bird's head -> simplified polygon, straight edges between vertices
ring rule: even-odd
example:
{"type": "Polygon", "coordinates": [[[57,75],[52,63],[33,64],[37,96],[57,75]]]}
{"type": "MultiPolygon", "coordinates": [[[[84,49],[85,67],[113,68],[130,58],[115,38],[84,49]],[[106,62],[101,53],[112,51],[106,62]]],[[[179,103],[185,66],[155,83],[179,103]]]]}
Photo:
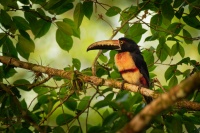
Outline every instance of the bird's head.
{"type": "Polygon", "coordinates": [[[139,47],[133,40],[126,38],[119,38],[119,40],[105,40],[97,42],[94,43],[90,45],[87,49],[87,51],[91,50],[95,50],[99,49],[104,50],[115,50],[119,52],[127,52],[125,51],[134,52],[138,52],[140,53],[139,47]]]}

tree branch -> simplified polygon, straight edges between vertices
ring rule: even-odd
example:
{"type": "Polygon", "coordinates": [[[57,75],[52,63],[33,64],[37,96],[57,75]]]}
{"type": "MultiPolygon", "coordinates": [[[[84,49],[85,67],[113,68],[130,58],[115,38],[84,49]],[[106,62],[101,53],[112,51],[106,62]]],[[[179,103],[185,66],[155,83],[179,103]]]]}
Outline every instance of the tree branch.
{"type": "MultiPolygon", "coordinates": [[[[67,71],[56,69],[49,67],[39,65],[21,61],[11,57],[4,56],[0,56],[0,62],[4,63],[5,64],[30,70],[47,74],[50,76],[58,76],[71,80],[73,79],[74,71],[67,71]]],[[[94,85],[97,86],[106,86],[114,88],[121,89],[122,83],[122,82],[114,80],[115,79],[107,79],[99,78],[95,76],[90,76],[82,74],[76,71],[77,75],[81,77],[78,78],[81,78],[85,83],[89,83],[94,85]]],[[[139,90],[138,88],[140,87],[132,84],[124,83],[123,88],[124,89],[132,92],[136,92],[140,91],[141,94],[147,96],[149,96],[155,99],[162,95],[152,90],[142,87],[141,86],[139,90]]],[[[184,104],[183,105],[182,100],[179,104],[179,102],[177,102],[177,106],[181,108],[186,108],[192,110],[200,110],[200,104],[198,103],[188,101],[184,101],[186,103],[184,104]],[[194,104],[191,104],[192,103],[194,104]]]]}
{"type": "MultiPolygon", "coordinates": [[[[163,94],[159,97],[153,101],[148,105],[131,120],[122,130],[117,133],[138,133],[145,129],[145,128],[148,124],[153,118],[154,117],[171,106],[178,101],[187,96],[197,88],[199,88],[200,87],[200,83],[199,81],[200,77],[200,73],[196,73],[182,82],[178,85],[174,87],[168,92],[163,94]]],[[[187,102],[185,101],[181,102],[183,103],[187,102]]],[[[178,105],[182,105],[180,102],[178,105]]]]}

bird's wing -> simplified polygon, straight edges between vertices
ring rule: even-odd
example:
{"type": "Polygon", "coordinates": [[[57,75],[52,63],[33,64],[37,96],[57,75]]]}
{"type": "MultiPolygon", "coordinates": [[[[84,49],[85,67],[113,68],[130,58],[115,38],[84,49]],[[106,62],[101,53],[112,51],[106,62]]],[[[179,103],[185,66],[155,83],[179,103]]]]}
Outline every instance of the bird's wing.
{"type": "Polygon", "coordinates": [[[146,62],[144,60],[143,56],[141,54],[131,53],[131,55],[133,58],[136,66],[139,70],[141,74],[142,74],[146,81],[148,86],[147,87],[151,86],[150,85],[150,81],[149,74],[146,62]]]}

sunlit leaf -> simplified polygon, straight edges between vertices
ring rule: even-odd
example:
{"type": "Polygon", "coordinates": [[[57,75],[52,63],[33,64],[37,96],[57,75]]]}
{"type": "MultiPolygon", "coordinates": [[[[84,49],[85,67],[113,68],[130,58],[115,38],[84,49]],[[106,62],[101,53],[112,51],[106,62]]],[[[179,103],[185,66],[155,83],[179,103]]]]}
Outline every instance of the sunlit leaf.
{"type": "Polygon", "coordinates": [[[108,60],[107,56],[106,56],[103,54],[102,53],[99,57],[99,58],[102,62],[106,63],[108,60]]]}
{"type": "Polygon", "coordinates": [[[111,7],[107,10],[106,15],[110,17],[114,16],[120,13],[121,11],[121,9],[119,7],[113,6],[111,7]]]}
{"type": "Polygon", "coordinates": [[[34,92],[38,93],[39,95],[47,93],[50,91],[48,87],[37,86],[33,88],[34,92]]]}
{"type": "Polygon", "coordinates": [[[72,47],[73,43],[73,41],[72,37],[67,34],[65,34],[62,30],[58,29],[57,28],[56,35],[56,40],[61,49],[65,50],[69,52],[69,51],[72,47]]]}
{"type": "Polygon", "coordinates": [[[18,47],[24,51],[24,53],[29,53],[34,52],[35,48],[35,45],[33,41],[31,40],[29,40],[20,35],[18,37],[18,47]]]}
{"type": "Polygon", "coordinates": [[[58,25],[58,29],[67,35],[71,36],[73,33],[73,31],[70,25],[64,22],[58,21],[59,22],[56,22],[57,27],[58,25]]]}
{"type": "Polygon", "coordinates": [[[74,21],[72,21],[72,20],[68,18],[64,18],[63,21],[64,22],[70,25],[73,31],[73,36],[80,38],[80,28],[77,28],[75,25],[74,21]]]}
{"type": "Polygon", "coordinates": [[[73,16],[75,24],[77,28],[80,27],[81,24],[84,16],[83,5],[83,4],[79,2],[79,4],[78,2],[75,8],[73,16]]]}
{"type": "Polygon", "coordinates": [[[89,99],[90,101],[90,96],[86,96],[84,97],[83,97],[78,105],[78,108],[76,109],[81,110],[87,109],[86,108],[88,105],[89,99]]]}
{"type": "Polygon", "coordinates": [[[142,36],[147,30],[143,28],[141,24],[137,23],[133,25],[132,25],[128,31],[125,35],[125,37],[127,37],[133,40],[137,43],[140,41],[142,36]]]}
{"type": "Polygon", "coordinates": [[[176,43],[172,46],[171,51],[171,55],[173,56],[177,54],[179,50],[178,45],[179,47],[178,43],[176,43]]]}
{"type": "Polygon", "coordinates": [[[73,58],[72,57],[72,62],[74,67],[78,70],[80,70],[81,66],[81,63],[79,59],[73,58]]]}
{"type": "Polygon", "coordinates": [[[179,48],[178,51],[179,49],[179,53],[183,59],[184,55],[185,57],[185,51],[183,47],[179,44],[179,48]]]}

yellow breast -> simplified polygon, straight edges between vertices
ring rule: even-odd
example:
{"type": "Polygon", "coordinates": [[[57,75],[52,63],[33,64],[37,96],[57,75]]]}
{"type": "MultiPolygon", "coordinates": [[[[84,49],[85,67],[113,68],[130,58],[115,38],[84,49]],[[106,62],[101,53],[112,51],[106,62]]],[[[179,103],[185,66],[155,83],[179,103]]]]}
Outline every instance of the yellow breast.
{"type": "Polygon", "coordinates": [[[115,63],[124,80],[132,84],[138,85],[142,84],[140,82],[140,77],[141,79],[142,75],[139,70],[138,70],[132,57],[130,53],[131,52],[121,52],[123,53],[119,53],[115,55],[115,63]],[[136,70],[137,68],[137,71],[133,71],[131,70],[136,70]],[[124,72],[125,71],[127,72],[124,72]]]}

